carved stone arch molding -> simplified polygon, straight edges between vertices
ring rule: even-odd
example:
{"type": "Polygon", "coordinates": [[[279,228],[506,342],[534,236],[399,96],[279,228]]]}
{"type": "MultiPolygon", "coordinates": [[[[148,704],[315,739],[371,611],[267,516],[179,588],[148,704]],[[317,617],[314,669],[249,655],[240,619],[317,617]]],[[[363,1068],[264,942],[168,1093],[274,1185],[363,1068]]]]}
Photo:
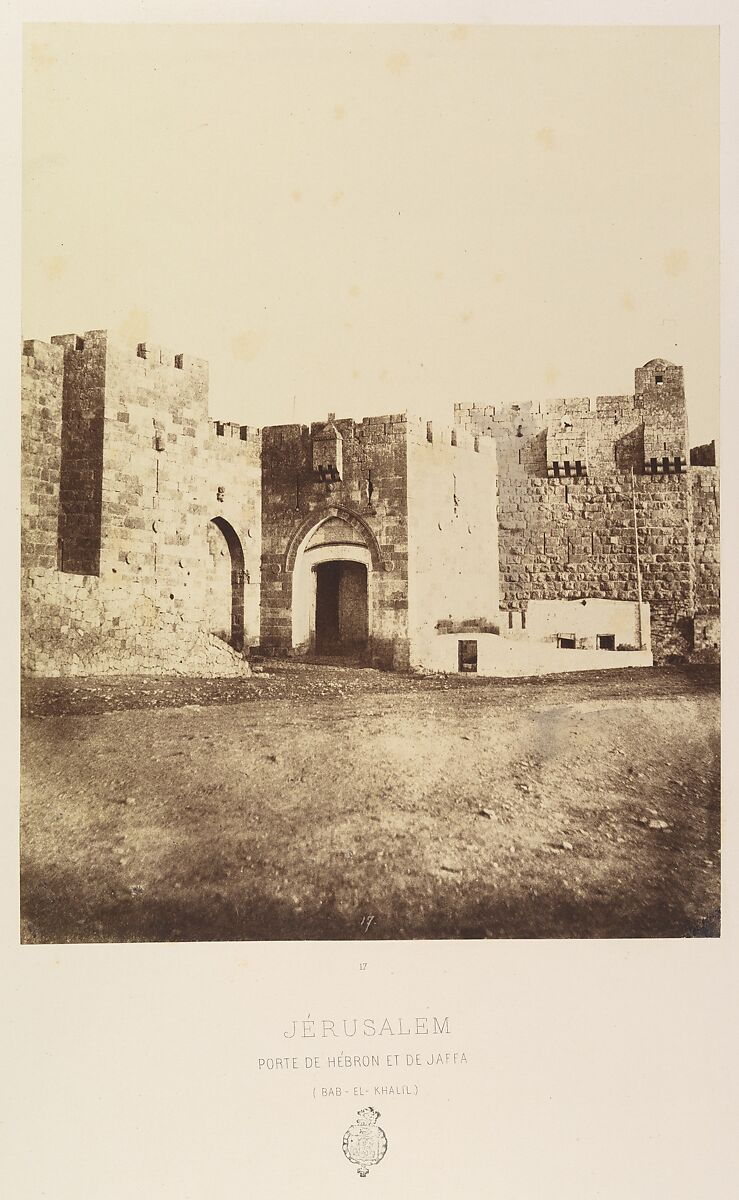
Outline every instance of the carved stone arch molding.
{"type": "Polygon", "coordinates": [[[385,569],[380,547],[374,534],[366,522],[359,514],[341,506],[332,505],[312,512],[300,524],[290,537],[284,557],[284,573],[289,576],[292,572],[299,549],[308,535],[327,520],[333,518],[339,518],[354,529],[363,537],[370,554],[373,568],[378,571],[385,569]]]}

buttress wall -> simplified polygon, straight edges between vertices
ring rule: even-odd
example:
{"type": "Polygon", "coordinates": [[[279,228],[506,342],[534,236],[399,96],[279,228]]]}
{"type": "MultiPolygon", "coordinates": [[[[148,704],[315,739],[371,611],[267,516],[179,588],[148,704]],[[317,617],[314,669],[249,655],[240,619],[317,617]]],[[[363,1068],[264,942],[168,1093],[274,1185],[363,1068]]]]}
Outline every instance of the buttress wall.
{"type": "Polygon", "coordinates": [[[495,444],[490,438],[477,438],[457,430],[437,429],[426,421],[409,423],[408,450],[409,594],[409,627],[412,666],[431,667],[437,662],[439,633],[486,631],[498,631],[499,617],[498,548],[496,498],[495,444]]]}

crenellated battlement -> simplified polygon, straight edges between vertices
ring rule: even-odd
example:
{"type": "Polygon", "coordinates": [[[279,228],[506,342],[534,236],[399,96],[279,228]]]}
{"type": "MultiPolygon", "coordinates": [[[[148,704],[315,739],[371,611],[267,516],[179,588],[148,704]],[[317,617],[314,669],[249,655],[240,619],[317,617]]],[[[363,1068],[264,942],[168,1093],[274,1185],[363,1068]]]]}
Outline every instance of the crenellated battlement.
{"type": "MultiPolygon", "coordinates": [[[[260,427],[209,416],[208,362],[148,341],[132,344],[95,329],[22,343],[22,420],[23,458],[22,565],[28,579],[29,636],[24,654],[31,670],[58,669],[93,670],[169,669],[174,645],[195,654],[204,632],[290,653],[310,643],[294,612],[286,547],[320,527],[298,587],[319,586],[312,571],[336,545],[336,562],[354,562],[363,547],[368,552],[370,660],[382,665],[407,665],[413,644],[437,638],[441,626],[465,633],[497,620],[499,596],[507,609],[524,611],[530,599],[634,598],[634,503],[645,598],[652,606],[656,654],[688,652],[692,614],[713,620],[719,610],[718,501],[714,446],[699,447],[689,455],[682,368],[658,358],[637,369],[633,394],[482,404],[454,403],[452,425],[402,412],[260,427]],[[96,602],[78,613],[80,588],[96,602]],[[146,605],[126,623],[122,612],[133,611],[138,597],[146,605]]],[[[359,575],[322,573],[322,586],[352,591],[359,575]]]]}
{"type": "Polygon", "coordinates": [[[223,422],[216,420],[211,421],[212,430],[218,438],[222,438],[226,440],[237,440],[248,443],[252,446],[261,444],[261,428],[253,427],[234,422],[223,422]]]}

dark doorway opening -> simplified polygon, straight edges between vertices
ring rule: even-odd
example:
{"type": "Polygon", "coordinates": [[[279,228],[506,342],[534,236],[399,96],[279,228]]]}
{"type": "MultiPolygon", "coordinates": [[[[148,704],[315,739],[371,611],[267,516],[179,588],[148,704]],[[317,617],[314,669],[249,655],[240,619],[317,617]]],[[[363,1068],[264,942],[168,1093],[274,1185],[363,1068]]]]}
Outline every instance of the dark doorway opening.
{"type": "Polygon", "coordinates": [[[458,670],[461,672],[468,672],[473,673],[477,672],[477,655],[478,645],[477,640],[460,640],[458,644],[458,670]]]}
{"type": "Polygon", "coordinates": [[[230,565],[230,629],[228,639],[231,646],[238,651],[244,651],[244,595],[245,571],[243,549],[238,535],[229,522],[220,517],[214,517],[211,524],[218,528],[225,539],[230,565]]]}
{"type": "Polygon", "coordinates": [[[344,655],[356,655],[366,649],[368,640],[368,587],[367,568],[364,564],[348,561],[333,561],[319,564],[314,568],[316,575],[316,603],[315,636],[316,651],[321,654],[344,655]]]}

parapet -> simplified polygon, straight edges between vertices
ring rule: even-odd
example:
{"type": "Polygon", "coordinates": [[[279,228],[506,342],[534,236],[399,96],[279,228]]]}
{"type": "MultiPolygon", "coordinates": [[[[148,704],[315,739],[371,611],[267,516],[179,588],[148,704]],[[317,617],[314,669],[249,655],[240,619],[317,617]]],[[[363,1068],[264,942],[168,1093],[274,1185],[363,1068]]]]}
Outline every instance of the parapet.
{"type": "Polygon", "coordinates": [[[261,442],[261,429],[256,427],[251,427],[233,422],[221,422],[214,419],[211,423],[216,436],[220,438],[229,439],[234,439],[253,444],[261,442]]]}
{"type": "Polygon", "coordinates": [[[66,353],[98,351],[104,351],[111,347],[124,357],[129,356],[132,361],[140,359],[150,364],[207,376],[209,367],[207,360],[183,353],[176,353],[160,345],[147,342],[141,342],[135,345],[129,344],[114,336],[105,330],[90,330],[81,335],[74,332],[51,337],[51,346],[59,347],[66,353]]]}
{"type": "Polygon", "coordinates": [[[421,418],[415,418],[409,426],[409,440],[439,449],[448,448],[452,453],[454,450],[490,453],[495,454],[495,443],[493,438],[484,436],[459,425],[447,426],[436,426],[433,421],[426,421],[421,418]]]}
{"type": "Polygon", "coordinates": [[[35,360],[39,363],[47,363],[60,368],[63,364],[63,349],[56,345],[35,339],[23,340],[22,349],[23,358],[35,360]]]}

